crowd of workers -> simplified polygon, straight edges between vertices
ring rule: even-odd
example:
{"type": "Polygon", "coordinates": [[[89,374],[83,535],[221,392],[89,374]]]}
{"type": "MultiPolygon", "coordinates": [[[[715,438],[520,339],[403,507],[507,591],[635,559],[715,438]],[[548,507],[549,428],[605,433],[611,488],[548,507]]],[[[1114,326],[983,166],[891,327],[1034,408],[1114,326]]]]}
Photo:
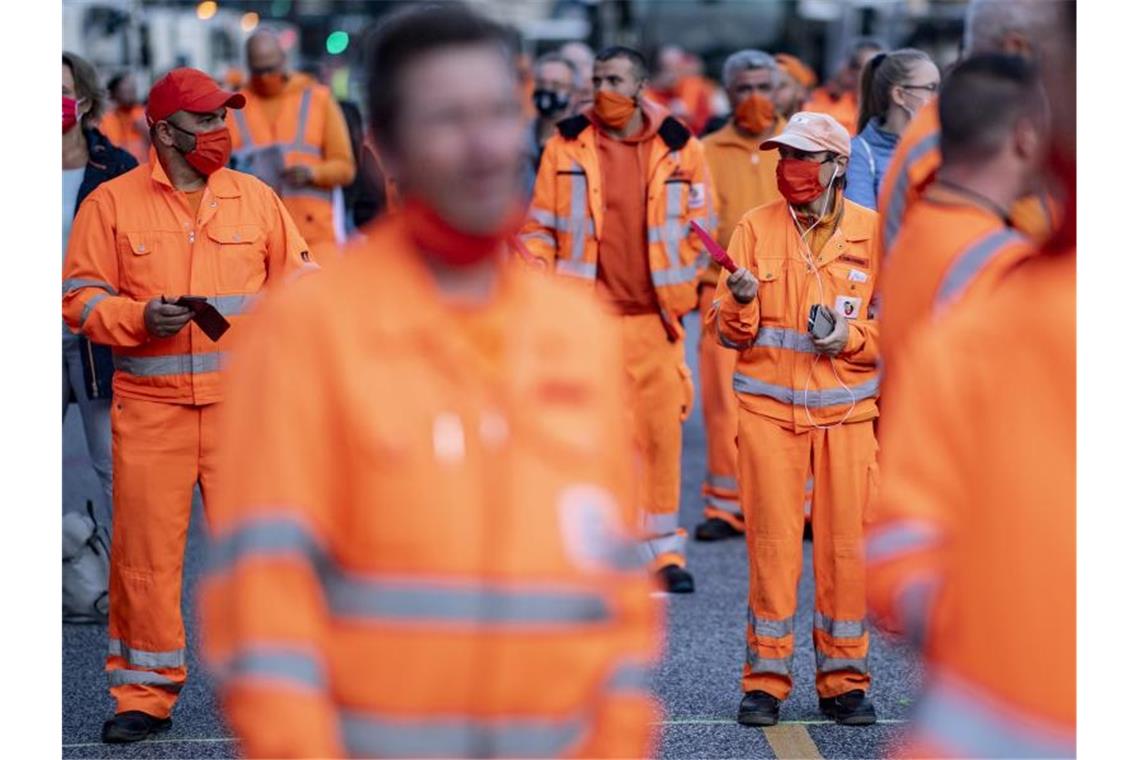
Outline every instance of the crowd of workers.
{"type": "Polygon", "coordinates": [[[718,95],[683,50],[665,47],[652,67],[637,49],[571,44],[519,72],[504,29],[461,6],[411,8],[383,21],[367,58],[367,123],[314,79],[289,69],[273,35],[253,34],[247,46],[249,84],[234,93],[193,68],[167,72],[140,105],[129,77],[107,84],[116,106],[99,120],[105,88],[81,57],[63,54],[64,407],[76,400],[112,519],[108,676],[116,707],[103,741],[135,742],[165,730],[188,671],[179,594],[192,491],[199,486],[211,534],[211,564],[199,587],[205,657],[217,679],[222,708],[248,756],[646,756],[654,752],[658,708],[646,684],[661,650],[662,624],[650,592],[694,593],[679,516],[682,424],[694,402],[681,318],[700,310],[699,368],[709,461],[698,541],[745,538],[750,563],[739,723],[774,726],[792,685],[793,623],[806,523],[814,555],[816,687],[821,713],[843,725],[872,725],[869,618],[920,646],[929,664],[924,696],[902,753],[928,757],[1065,757],[1075,753],[1075,12],[1071,1],[971,0],[961,61],[942,73],[925,53],[861,40],[825,86],[795,56],[742,49],[725,61],[718,95]]]}

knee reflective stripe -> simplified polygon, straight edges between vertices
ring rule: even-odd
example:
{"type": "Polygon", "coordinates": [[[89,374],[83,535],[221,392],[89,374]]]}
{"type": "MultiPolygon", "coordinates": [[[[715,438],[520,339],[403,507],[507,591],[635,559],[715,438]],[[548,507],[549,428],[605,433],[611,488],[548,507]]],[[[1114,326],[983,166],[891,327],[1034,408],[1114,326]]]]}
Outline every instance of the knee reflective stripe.
{"type": "Polygon", "coordinates": [[[749,646],[747,653],[747,663],[752,674],[766,673],[792,677],[793,658],[792,654],[785,658],[763,658],[749,646]]]}
{"type": "Polygon", "coordinates": [[[555,266],[555,271],[560,274],[594,281],[598,272],[596,263],[588,262],[572,261],[564,259],[557,259],[555,266]]]}
{"type": "Polygon", "coordinates": [[[214,353],[180,354],[151,357],[135,357],[116,355],[112,359],[116,370],[138,377],[151,377],[190,374],[202,374],[221,371],[226,355],[220,351],[214,353]]]}
{"type": "Polygon", "coordinates": [[[109,656],[123,658],[132,666],[144,668],[179,668],[185,666],[185,650],[181,649],[166,651],[149,651],[131,648],[126,646],[118,639],[110,639],[108,652],[109,656]]]}
{"type": "Polygon", "coordinates": [[[642,525],[643,531],[647,534],[657,536],[674,533],[679,526],[679,512],[672,512],[668,513],[645,513],[642,518],[642,525]]]}
{"type": "Polygon", "coordinates": [[[794,352],[812,354],[816,353],[812,339],[809,334],[788,328],[765,327],[760,329],[752,345],[756,347],[764,347],[790,350],[794,352]]]}
{"type": "Polygon", "coordinates": [[[705,503],[709,506],[723,511],[735,513],[739,515],[740,511],[740,503],[738,499],[727,499],[706,495],[704,498],[705,503]]]}
{"type": "Polygon", "coordinates": [[[865,620],[835,620],[816,610],[814,621],[815,628],[826,633],[832,638],[845,639],[852,639],[861,638],[866,632],[865,620]]]}
{"type": "Polygon", "coordinates": [[[218,537],[210,546],[207,572],[214,575],[231,572],[238,563],[247,558],[293,557],[310,563],[317,567],[325,565],[325,553],[321,544],[307,525],[298,516],[282,513],[260,516],[244,522],[218,537]]]}
{"type": "Polygon", "coordinates": [[[934,310],[938,311],[946,308],[974,281],[981,269],[1010,244],[1028,241],[1018,232],[1004,228],[987,235],[967,247],[951,265],[941,280],[934,304],[934,310]]]}
{"type": "Polygon", "coordinates": [[[109,294],[105,293],[99,293],[86,302],[82,311],[80,319],[80,327],[84,324],[96,306],[103,300],[109,297],[109,294]]]}
{"type": "Polygon", "coordinates": [[[750,606],[748,612],[748,625],[755,635],[759,637],[776,638],[781,638],[792,635],[794,631],[794,617],[779,619],[765,618],[757,616],[750,606]]]}
{"type": "Polygon", "coordinates": [[[890,250],[896,239],[902,220],[907,200],[907,194],[910,186],[909,173],[911,166],[921,160],[933,151],[939,149],[940,139],[940,133],[936,132],[928,136],[912,147],[905,157],[897,175],[897,179],[892,195],[888,200],[888,204],[885,223],[885,237],[886,251],[890,250]]]}
{"type": "Polygon", "coordinates": [[[829,673],[847,671],[852,671],[864,675],[869,675],[868,658],[838,658],[828,656],[824,653],[817,651],[816,656],[817,671],[821,673],[829,673]]]}
{"type": "Polygon", "coordinates": [[[939,579],[934,573],[927,573],[907,581],[895,595],[895,605],[907,639],[917,646],[921,646],[925,641],[927,628],[932,612],[933,605],[940,583],[939,579]]]}
{"type": "Polygon", "coordinates": [[[224,663],[217,675],[221,680],[270,679],[287,683],[292,687],[307,691],[319,691],[327,688],[328,682],[324,666],[315,654],[294,649],[284,648],[279,645],[257,645],[247,647],[224,663]]]}
{"type": "Polygon", "coordinates": [[[645,539],[638,545],[644,563],[650,563],[658,557],[664,554],[684,554],[684,537],[679,533],[673,533],[669,535],[645,539]]]}
{"type": "Polygon", "coordinates": [[[69,279],[62,282],[62,292],[65,294],[70,291],[91,287],[101,289],[112,295],[118,295],[117,290],[109,284],[101,280],[87,279],[69,279]]]}
{"type": "Polygon", "coordinates": [[[207,302],[213,306],[224,316],[235,316],[243,313],[252,305],[256,298],[254,295],[227,295],[207,298],[207,302]]]}
{"type": "Polygon", "coordinates": [[[706,474],[705,483],[708,487],[728,491],[737,491],[739,487],[737,479],[731,476],[717,475],[710,472],[706,474]]]}
{"type": "Polygon", "coordinates": [[[931,679],[913,720],[915,739],[943,748],[953,757],[1002,758],[1072,758],[1076,756],[1076,739],[1071,731],[1058,728],[1055,722],[1035,717],[976,688],[943,674],[931,679]]]}
{"type": "Polygon", "coordinates": [[[933,548],[940,542],[942,534],[938,527],[930,522],[919,520],[903,520],[886,524],[867,537],[865,545],[865,561],[869,564],[889,561],[904,555],[933,548]]]}
{"type": "Polygon", "coordinates": [[[733,386],[735,390],[752,395],[767,396],[785,404],[815,408],[823,408],[835,406],[847,406],[852,400],[856,402],[867,399],[877,397],[879,388],[879,376],[877,375],[869,381],[850,387],[850,392],[842,387],[823,390],[802,391],[761,381],[738,372],[733,375],[733,386]]]}
{"type": "Polygon", "coordinates": [[[138,685],[159,687],[171,692],[180,692],[182,684],[160,674],[142,670],[114,669],[107,672],[109,686],[113,687],[129,685],[138,685]]]}
{"type": "Polygon", "coordinates": [[[510,718],[481,720],[455,717],[389,718],[353,711],[341,711],[339,719],[344,746],[352,757],[555,757],[566,755],[585,735],[589,724],[578,715],[568,718],[510,718]]]}

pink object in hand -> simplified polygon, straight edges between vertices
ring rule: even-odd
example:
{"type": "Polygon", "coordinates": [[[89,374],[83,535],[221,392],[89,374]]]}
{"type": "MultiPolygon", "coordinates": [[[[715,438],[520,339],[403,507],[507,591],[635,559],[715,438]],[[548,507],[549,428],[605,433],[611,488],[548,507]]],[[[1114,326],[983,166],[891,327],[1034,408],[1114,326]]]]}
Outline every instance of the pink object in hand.
{"type": "Polygon", "coordinates": [[[690,225],[693,230],[699,237],[713,259],[730,273],[735,273],[738,268],[734,261],[730,258],[726,251],[695,221],[691,221],[690,225]]]}

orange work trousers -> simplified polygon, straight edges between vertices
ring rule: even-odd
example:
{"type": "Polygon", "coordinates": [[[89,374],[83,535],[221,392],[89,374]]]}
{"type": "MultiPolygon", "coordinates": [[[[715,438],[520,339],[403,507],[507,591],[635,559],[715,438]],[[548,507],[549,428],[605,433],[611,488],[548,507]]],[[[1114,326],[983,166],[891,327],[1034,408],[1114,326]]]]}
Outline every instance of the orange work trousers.
{"type": "MultiPolygon", "coordinates": [[[[738,404],[732,381],[739,352],[721,345],[712,327],[705,327],[701,333],[698,349],[698,357],[707,454],[706,475],[702,490],[705,505],[704,518],[720,518],[742,532],[745,524],[740,506],[737,464],[737,430],[738,404]]],[[[704,316],[711,307],[716,288],[706,286],[701,288],[699,310],[704,316]]]]}
{"type": "Polygon", "coordinates": [[[813,554],[815,577],[815,608],[813,638],[816,657],[816,690],[821,697],[831,697],[853,689],[869,690],[869,635],[866,623],[865,572],[862,550],[865,508],[877,484],[876,444],[871,421],[844,424],[831,428],[794,431],[780,423],[742,409],[739,430],[741,486],[749,560],[749,600],[746,661],[742,681],[743,691],[762,690],[783,701],[791,693],[797,587],[802,565],[805,491],[809,477],[813,475],[813,554]]]}
{"type": "Polygon", "coordinates": [[[621,316],[624,369],[637,453],[637,502],[642,514],[642,554],[649,568],[654,571],[671,564],[685,566],[684,547],[686,533],[679,525],[682,437],[682,422],[692,404],[693,386],[684,358],[684,340],[669,341],[661,318],[655,314],[621,316]]]}
{"type": "Polygon", "coordinates": [[[116,702],[116,713],[137,710],[162,719],[169,716],[186,679],[186,652],[181,606],[183,560],[195,482],[200,485],[204,505],[209,505],[216,472],[216,440],[217,405],[193,406],[116,397],[112,405],[112,426],[114,479],[113,488],[114,515],[109,587],[109,651],[106,666],[111,693],[116,702]]]}

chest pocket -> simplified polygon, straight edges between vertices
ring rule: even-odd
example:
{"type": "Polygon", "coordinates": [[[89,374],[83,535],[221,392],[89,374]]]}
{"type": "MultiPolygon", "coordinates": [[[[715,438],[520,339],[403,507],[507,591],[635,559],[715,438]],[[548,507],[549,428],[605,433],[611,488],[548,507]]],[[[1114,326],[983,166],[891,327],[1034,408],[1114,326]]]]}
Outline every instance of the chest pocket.
{"type": "Polygon", "coordinates": [[[119,233],[116,243],[120,268],[121,290],[124,295],[142,298],[160,294],[174,285],[177,290],[177,283],[168,283],[167,273],[173,263],[183,260],[179,247],[184,248],[188,245],[181,233],[143,232],[129,232],[119,233]]]}
{"type": "Polygon", "coordinates": [[[217,290],[221,293],[246,293],[258,290],[266,279],[265,242],[261,229],[254,225],[210,224],[205,231],[213,246],[217,256],[219,278],[217,290]]]}
{"type": "Polygon", "coordinates": [[[835,295],[830,305],[849,319],[869,319],[868,312],[874,288],[874,282],[869,268],[852,263],[840,261],[834,261],[825,268],[831,289],[835,295]]]}
{"type": "Polygon", "coordinates": [[[759,302],[761,324],[771,324],[786,319],[790,301],[788,290],[791,281],[788,275],[786,258],[777,259],[758,259],[755,273],[759,282],[757,296],[759,302]]]}

